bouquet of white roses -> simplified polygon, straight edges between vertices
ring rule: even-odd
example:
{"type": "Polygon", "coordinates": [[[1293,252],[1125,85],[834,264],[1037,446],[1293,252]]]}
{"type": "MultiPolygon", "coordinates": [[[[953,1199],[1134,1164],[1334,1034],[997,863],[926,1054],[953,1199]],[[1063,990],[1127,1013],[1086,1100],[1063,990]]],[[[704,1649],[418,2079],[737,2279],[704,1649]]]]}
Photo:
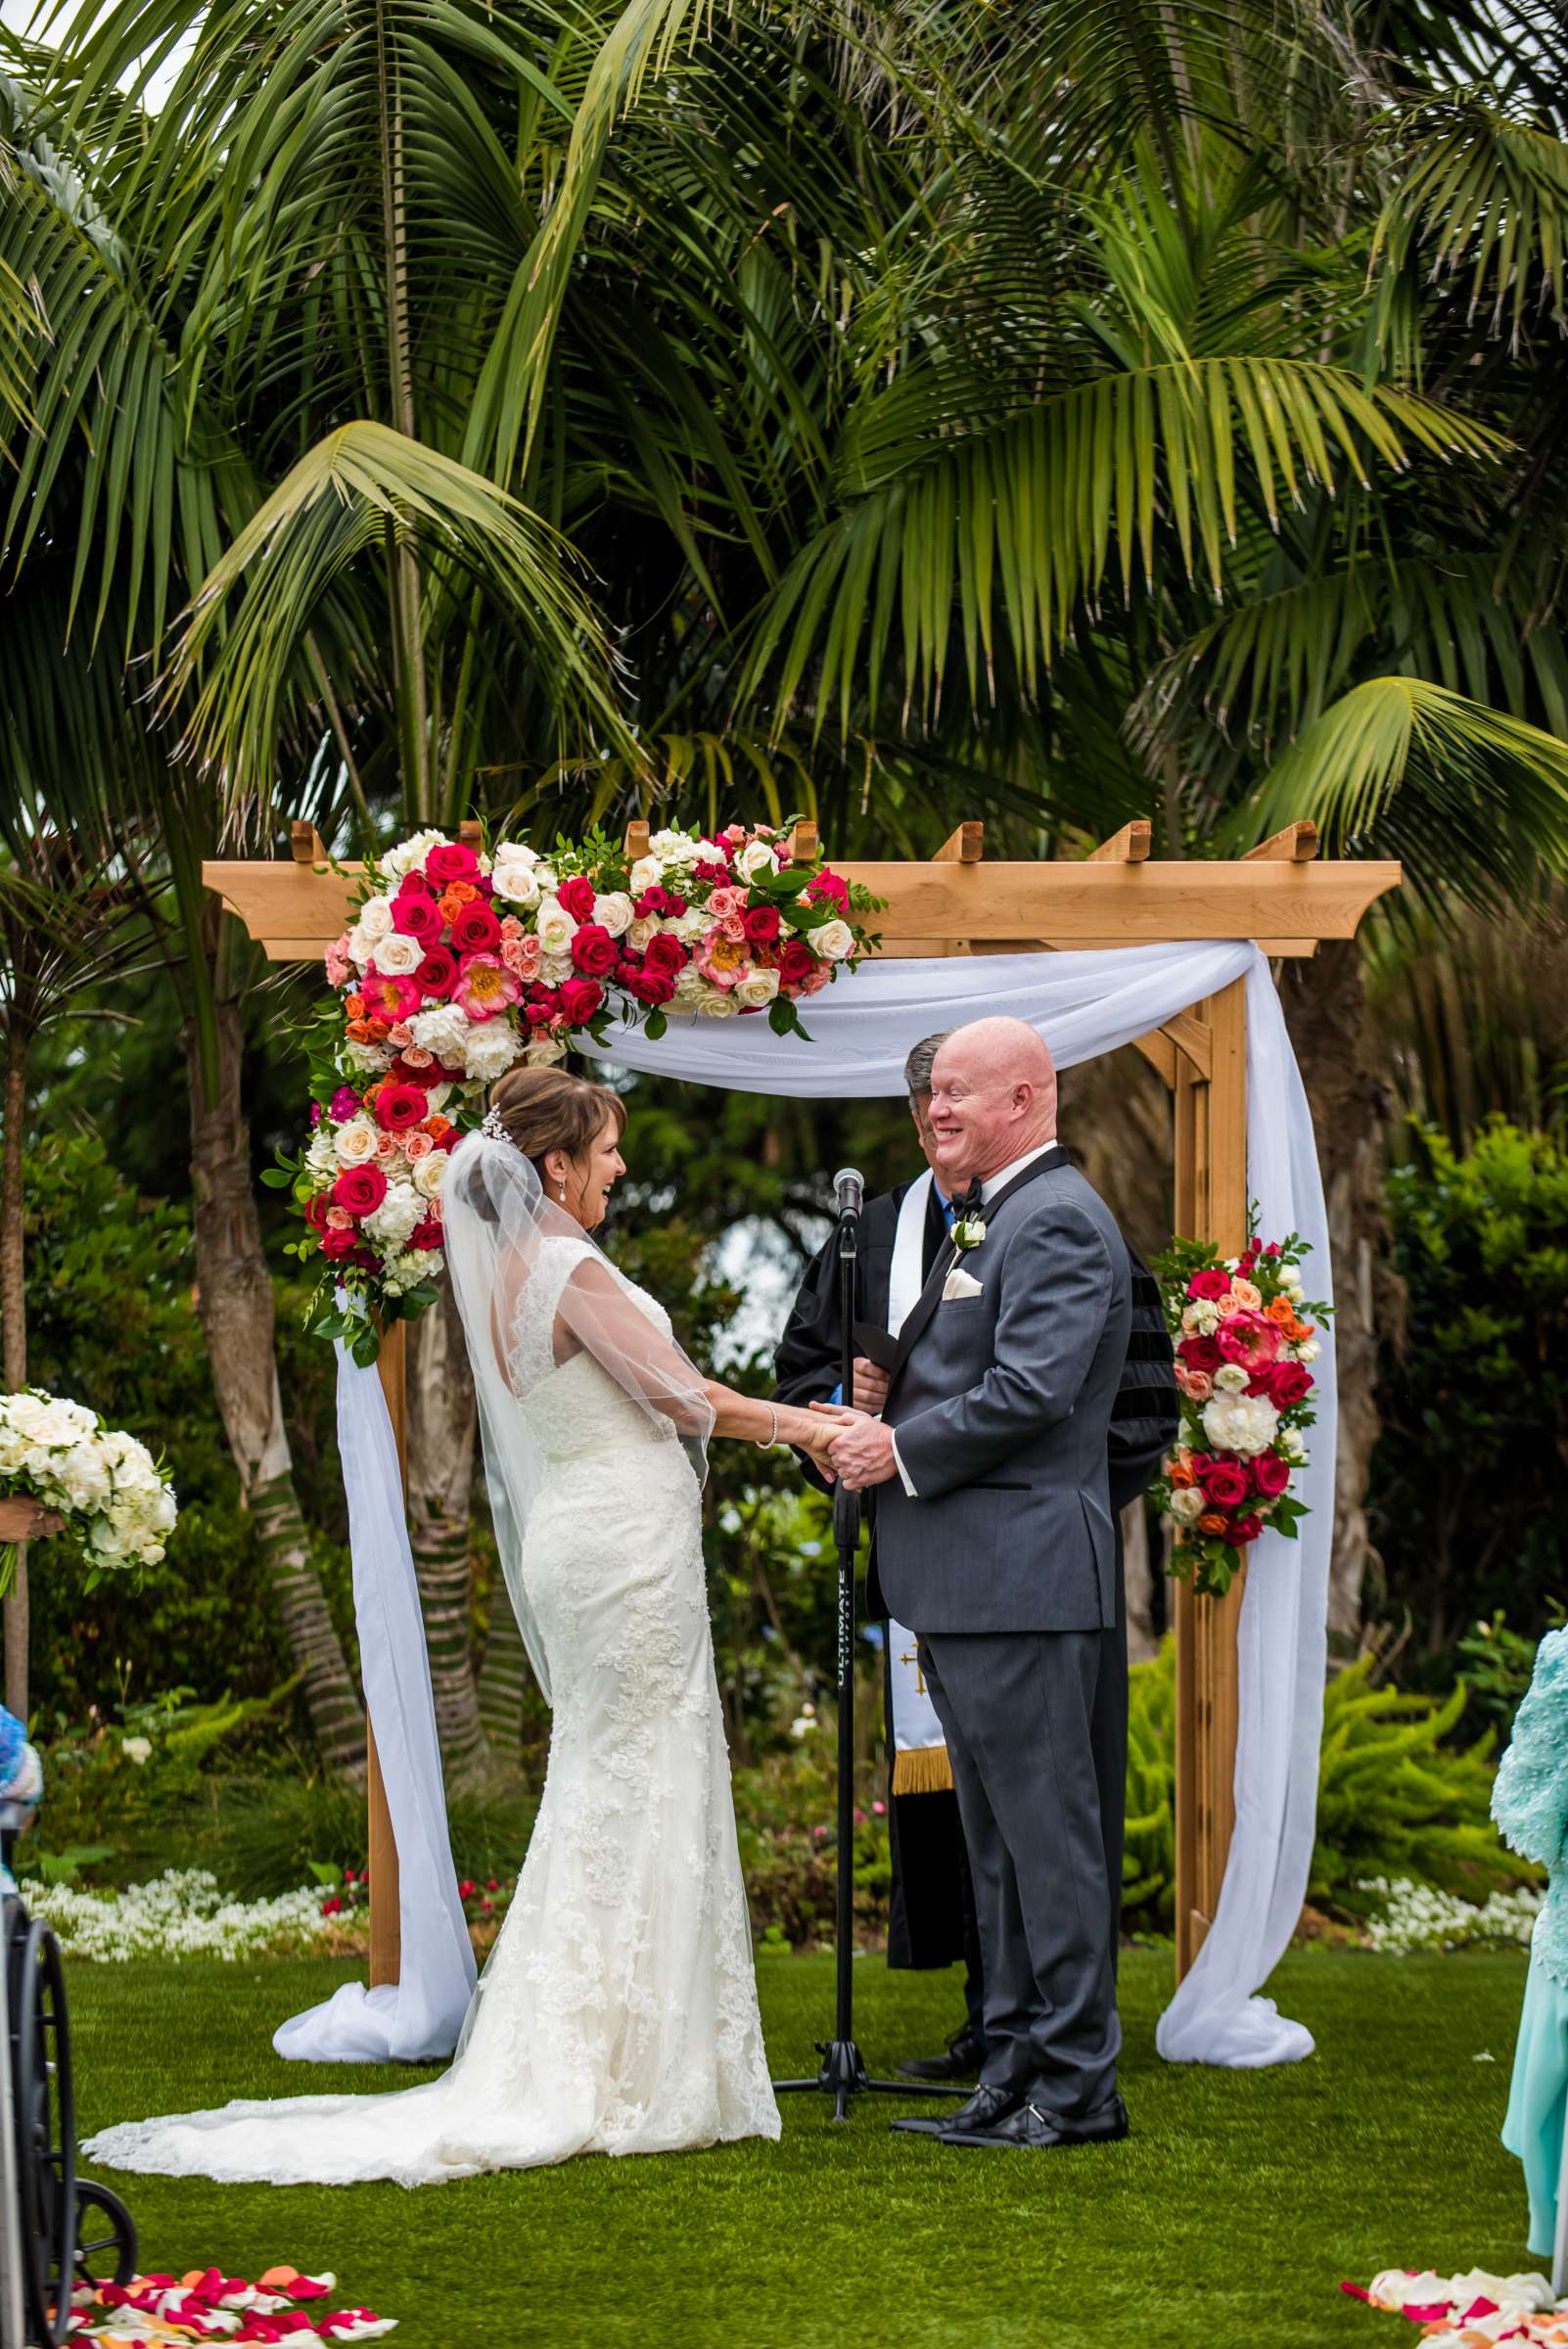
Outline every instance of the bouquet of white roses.
{"type": "MultiPolygon", "coordinates": [[[[73,1543],[88,1570],[89,1589],[103,1571],[139,1567],[163,1557],[165,1538],[176,1521],[176,1499],[167,1473],[139,1441],[124,1431],[107,1429],[99,1415],[73,1401],[31,1389],[0,1397],[0,1498],[27,1498],[64,1519],[64,1537],[73,1543]]],[[[15,1543],[0,1542],[0,1590],[9,1588],[15,1569],[15,1543]]]]}

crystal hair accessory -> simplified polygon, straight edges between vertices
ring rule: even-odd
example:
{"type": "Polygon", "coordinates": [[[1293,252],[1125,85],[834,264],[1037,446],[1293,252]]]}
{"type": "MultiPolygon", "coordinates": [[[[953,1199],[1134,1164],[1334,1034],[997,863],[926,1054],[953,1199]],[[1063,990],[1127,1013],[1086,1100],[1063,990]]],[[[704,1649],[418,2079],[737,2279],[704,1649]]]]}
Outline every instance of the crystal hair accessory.
{"type": "Polygon", "coordinates": [[[501,1114],[497,1108],[492,1106],[486,1112],[479,1128],[480,1132],[490,1139],[498,1141],[509,1141],[510,1137],[508,1133],[501,1114]]]}

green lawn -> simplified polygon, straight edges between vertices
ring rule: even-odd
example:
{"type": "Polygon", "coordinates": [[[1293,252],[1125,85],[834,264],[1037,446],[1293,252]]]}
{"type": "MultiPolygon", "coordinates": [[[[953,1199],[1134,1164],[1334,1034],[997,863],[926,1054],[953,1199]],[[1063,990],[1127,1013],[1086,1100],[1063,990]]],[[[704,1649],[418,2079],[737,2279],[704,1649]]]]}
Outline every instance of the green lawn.
{"type": "MultiPolygon", "coordinates": [[[[1125,2090],[1134,2134],[1125,2144],[1054,2156],[964,2153],[888,2134],[892,2099],[865,2099],[844,2129],[827,2124],[819,2098],[787,2098],[783,2143],[613,2162],[600,2158],[435,2188],[283,2189],[115,2178],[139,2217],[145,2265],[176,2269],[210,2261],[249,2276],[276,2260],[338,2273],[344,2297],[400,2318],[399,2349],[454,2349],[490,2341],[562,2349],[669,2342],[704,2349],[836,2349],[842,2343],[1060,2349],[1124,2342],[1172,2349],[1405,2342],[1406,2329],[1344,2299],[1336,2283],[1395,2264],[1526,2266],[1520,2173],[1497,2142],[1524,1972],[1513,1956],[1396,1959],[1313,1951],[1288,1958],[1271,1987],[1319,2041],[1310,2063],[1251,2075],[1162,2065],[1152,2030],[1170,1976],[1164,1953],[1135,1951],[1124,1960],[1125,2090]]],[[[352,1970],[335,1962],[70,1967],[81,2128],[250,2095],[401,2085],[423,2072],[285,2066],[269,2050],[270,2028],[352,1970]]],[[[955,1981],[889,1973],[870,1958],[857,1962],[858,2037],[874,2066],[938,2044],[959,2011],[955,1981]]],[[[832,2007],[830,1960],[777,1958],[761,1964],[764,2019],[776,2070],[804,2072],[832,2007]]]]}

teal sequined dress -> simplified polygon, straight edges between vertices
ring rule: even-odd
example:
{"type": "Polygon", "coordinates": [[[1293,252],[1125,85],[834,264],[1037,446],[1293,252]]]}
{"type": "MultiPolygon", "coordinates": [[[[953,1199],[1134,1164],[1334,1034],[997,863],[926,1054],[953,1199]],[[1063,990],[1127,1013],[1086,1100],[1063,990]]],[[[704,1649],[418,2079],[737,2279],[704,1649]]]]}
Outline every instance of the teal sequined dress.
{"type": "Polygon", "coordinates": [[[1529,2248],[1547,2255],[1553,2250],[1568,2083],[1568,1633],[1567,1629],[1547,1635],[1540,1644],[1530,1687],[1516,1716],[1511,1740],[1498,1771],[1492,1804],[1494,1818],[1510,1847],[1549,1869],[1549,1888],[1533,1932],[1529,1969],[1502,2142],[1524,2166],[1530,2208],[1529,2248]]]}

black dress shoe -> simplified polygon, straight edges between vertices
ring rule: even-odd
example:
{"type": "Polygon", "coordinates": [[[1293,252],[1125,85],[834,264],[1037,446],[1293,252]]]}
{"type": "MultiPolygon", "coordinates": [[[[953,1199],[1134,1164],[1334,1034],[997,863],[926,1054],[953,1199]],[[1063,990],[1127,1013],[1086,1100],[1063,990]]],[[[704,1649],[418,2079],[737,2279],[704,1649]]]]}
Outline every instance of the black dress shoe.
{"type": "Polygon", "coordinates": [[[978,2076],[984,2059],[984,2048],[967,2027],[952,2041],[945,2054],[930,2058],[906,2059],[899,2061],[896,2068],[900,2076],[928,2082],[953,2082],[978,2076]]]}
{"type": "Polygon", "coordinates": [[[954,2110],[945,2111],[940,2117],[910,2116],[892,2121],[892,2131],[930,2136],[964,2135],[992,2126],[1018,2107],[1019,2096],[1017,2091],[982,2084],[969,2098],[954,2110]]]}
{"type": "Polygon", "coordinates": [[[964,2129],[947,2125],[939,2130],[940,2142],[1013,2149],[1053,2149],[1088,2143],[1117,2142],[1129,2136],[1129,2124],[1123,2100],[1117,2096],[1082,2121],[1069,2123],[1035,2101],[1018,2103],[992,2124],[964,2129]]]}

